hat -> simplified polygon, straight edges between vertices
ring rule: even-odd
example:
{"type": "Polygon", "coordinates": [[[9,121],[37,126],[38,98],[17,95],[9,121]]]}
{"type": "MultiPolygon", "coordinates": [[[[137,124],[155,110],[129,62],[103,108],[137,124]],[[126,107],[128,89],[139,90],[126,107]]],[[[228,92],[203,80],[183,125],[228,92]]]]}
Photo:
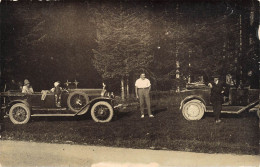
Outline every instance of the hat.
{"type": "Polygon", "coordinates": [[[29,80],[27,79],[24,80],[24,85],[30,84],[29,80]]]}
{"type": "Polygon", "coordinates": [[[58,81],[54,82],[54,86],[57,87],[57,86],[61,84],[59,83],[61,82],[58,81]]]}

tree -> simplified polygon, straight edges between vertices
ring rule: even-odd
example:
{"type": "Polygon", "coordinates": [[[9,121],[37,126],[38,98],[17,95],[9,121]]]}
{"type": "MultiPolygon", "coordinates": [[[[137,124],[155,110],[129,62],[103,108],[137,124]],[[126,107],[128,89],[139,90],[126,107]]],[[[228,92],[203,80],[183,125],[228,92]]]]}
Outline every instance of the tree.
{"type": "MultiPolygon", "coordinates": [[[[120,78],[122,87],[122,98],[124,98],[124,80],[129,81],[129,75],[134,72],[140,70],[148,70],[148,66],[153,59],[153,55],[151,54],[151,50],[152,40],[150,32],[151,21],[149,20],[148,13],[145,9],[135,8],[127,8],[121,4],[118,6],[112,6],[114,7],[104,6],[100,10],[95,10],[96,36],[96,41],[98,46],[96,50],[93,50],[94,54],[93,61],[94,65],[104,80],[110,78],[120,78]]],[[[129,95],[129,92],[126,93],[129,95]]]]}
{"type": "Polygon", "coordinates": [[[162,27],[158,30],[160,33],[158,40],[158,45],[162,45],[160,53],[162,53],[155,56],[154,66],[156,67],[156,74],[165,82],[172,78],[173,86],[177,85],[175,78],[177,72],[180,71],[181,78],[189,78],[190,75],[204,75],[205,77],[209,77],[215,73],[223,73],[223,75],[229,72],[234,74],[235,64],[234,57],[237,57],[239,42],[239,26],[237,22],[237,16],[232,14],[232,12],[224,10],[222,4],[218,4],[217,6],[211,6],[214,10],[205,11],[208,7],[203,8],[203,4],[197,4],[187,8],[185,8],[191,4],[169,4],[169,8],[176,9],[171,11],[166,9],[159,14],[156,23],[162,27]],[[180,66],[178,71],[177,68],[176,61],[180,66]]]}

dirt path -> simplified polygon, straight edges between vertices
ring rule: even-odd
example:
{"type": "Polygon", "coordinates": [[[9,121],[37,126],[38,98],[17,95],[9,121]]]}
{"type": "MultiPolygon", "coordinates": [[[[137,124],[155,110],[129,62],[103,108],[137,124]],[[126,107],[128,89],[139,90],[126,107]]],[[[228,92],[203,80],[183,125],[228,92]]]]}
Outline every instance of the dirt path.
{"type": "Polygon", "coordinates": [[[140,149],[110,148],[112,147],[83,146],[81,145],[57,144],[53,144],[17,141],[0,141],[0,166],[4,167],[7,166],[80,166],[103,167],[111,166],[116,167],[130,167],[147,166],[151,167],[186,166],[260,166],[260,156],[241,155],[221,154],[209,154],[185,152],[169,151],[146,150],[140,149]]]}

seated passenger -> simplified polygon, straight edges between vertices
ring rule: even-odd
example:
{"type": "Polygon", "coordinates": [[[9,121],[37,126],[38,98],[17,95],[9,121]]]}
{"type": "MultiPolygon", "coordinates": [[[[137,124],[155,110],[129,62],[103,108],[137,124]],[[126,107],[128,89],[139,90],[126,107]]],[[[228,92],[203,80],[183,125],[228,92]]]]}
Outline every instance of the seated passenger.
{"type": "Polygon", "coordinates": [[[21,81],[18,82],[19,90],[22,91],[23,87],[23,85],[21,81]]]}
{"type": "Polygon", "coordinates": [[[22,93],[30,94],[34,93],[32,86],[30,84],[29,80],[25,79],[24,81],[24,85],[22,89],[22,93]]]}
{"type": "Polygon", "coordinates": [[[60,82],[58,81],[54,83],[54,88],[51,89],[51,92],[53,92],[55,96],[55,102],[57,107],[61,107],[61,98],[62,88],[60,86],[60,82]]]}
{"type": "Polygon", "coordinates": [[[19,88],[15,80],[13,79],[12,79],[10,85],[9,83],[8,87],[9,85],[8,90],[19,90],[19,88]]]}

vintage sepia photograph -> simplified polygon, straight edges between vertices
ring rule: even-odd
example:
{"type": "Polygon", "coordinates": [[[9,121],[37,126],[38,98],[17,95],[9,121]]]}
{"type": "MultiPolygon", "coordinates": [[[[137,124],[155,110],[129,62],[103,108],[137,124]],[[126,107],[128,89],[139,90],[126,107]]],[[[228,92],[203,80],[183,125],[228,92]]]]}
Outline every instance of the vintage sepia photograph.
{"type": "Polygon", "coordinates": [[[259,42],[260,38],[260,1],[256,0],[52,0],[0,0],[1,22],[0,87],[0,167],[29,167],[33,166],[50,167],[198,167],[212,166],[217,167],[227,166],[260,167],[260,90],[259,86],[260,64],[259,42]]]}

